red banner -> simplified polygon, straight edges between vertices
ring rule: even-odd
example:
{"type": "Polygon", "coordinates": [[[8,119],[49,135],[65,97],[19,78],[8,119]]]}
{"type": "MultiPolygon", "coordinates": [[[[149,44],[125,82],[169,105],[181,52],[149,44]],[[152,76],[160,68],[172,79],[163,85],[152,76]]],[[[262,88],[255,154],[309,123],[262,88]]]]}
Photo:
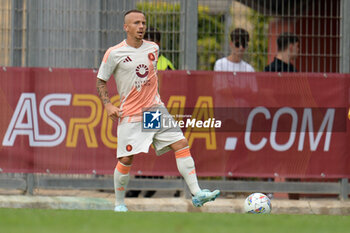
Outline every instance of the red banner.
{"type": "MultiPolygon", "coordinates": [[[[159,74],[160,94],[169,111],[176,118],[189,142],[199,176],[270,177],[305,177],[309,178],[326,177],[333,178],[350,177],[349,134],[350,129],[348,112],[350,104],[349,87],[350,74],[321,74],[299,73],[294,74],[262,73],[224,73],[193,71],[166,71],[159,74]]],[[[0,167],[3,172],[29,172],[111,174],[116,163],[115,151],[117,145],[116,124],[109,120],[96,93],[96,71],[86,69],[7,68],[6,68],[0,70],[0,143],[0,167]]],[[[178,175],[173,152],[158,157],[154,151],[151,147],[149,154],[136,155],[131,173],[147,175],[178,175]]],[[[118,104],[119,100],[113,80],[108,83],[113,103],[118,104]]]]}

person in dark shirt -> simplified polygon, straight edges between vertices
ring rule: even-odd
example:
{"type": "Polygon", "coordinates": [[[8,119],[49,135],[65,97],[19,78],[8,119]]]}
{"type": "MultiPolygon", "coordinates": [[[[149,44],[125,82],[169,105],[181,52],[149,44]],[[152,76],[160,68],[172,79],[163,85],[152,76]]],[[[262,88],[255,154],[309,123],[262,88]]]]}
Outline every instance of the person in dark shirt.
{"type": "Polygon", "coordinates": [[[277,55],[271,63],[264,68],[265,73],[266,72],[297,72],[297,70],[293,65],[291,62],[292,61],[298,56],[299,50],[299,37],[294,34],[287,32],[285,32],[280,35],[277,40],[277,45],[278,51],[277,55]]]}
{"type": "MultiPolygon", "coordinates": [[[[277,55],[271,63],[263,69],[266,72],[298,72],[291,62],[298,56],[299,50],[299,39],[297,35],[290,33],[286,32],[281,34],[280,34],[277,40],[277,45],[278,51],[277,55]]],[[[289,199],[299,200],[300,194],[290,193],[288,195],[289,199]]],[[[296,179],[286,178],[286,181],[300,181],[300,179],[296,179]]],[[[272,193],[267,194],[269,198],[274,197],[272,193]]],[[[274,179],[269,178],[268,181],[273,181],[274,179]]]]}

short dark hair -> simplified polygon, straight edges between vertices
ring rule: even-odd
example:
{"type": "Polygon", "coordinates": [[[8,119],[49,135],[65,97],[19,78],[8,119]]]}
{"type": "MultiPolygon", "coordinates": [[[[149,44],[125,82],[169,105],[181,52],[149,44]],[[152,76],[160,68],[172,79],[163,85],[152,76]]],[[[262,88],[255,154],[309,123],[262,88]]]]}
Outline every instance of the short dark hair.
{"type": "Polygon", "coordinates": [[[124,13],[124,19],[125,17],[125,16],[131,13],[138,13],[145,14],[141,11],[136,9],[131,9],[133,10],[130,10],[124,13]]]}
{"type": "Polygon", "coordinates": [[[144,39],[149,40],[151,41],[160,43],[161,39],[161,35],[159,31],[156,28],[150,27],[149,28],[146,32],[144,36],[144,39]]]}
{"type": "Polygon", "coordinates": [[[230,35],[231,42],[238,41],[248,43],[249,41],[249,34],[245,29],[241,28],[237,28],[233,30],[230,35]]]}
{"type": "Polygon", "coordinates": [[[277,47],[278,51],[283,51],[287,48],[289,44],[294,44],[298,42],[299,42],[299,37],[296,35],[292,33],[288,32],[283,32],[285,33],[281,33],[277,39],[277,47]]]}

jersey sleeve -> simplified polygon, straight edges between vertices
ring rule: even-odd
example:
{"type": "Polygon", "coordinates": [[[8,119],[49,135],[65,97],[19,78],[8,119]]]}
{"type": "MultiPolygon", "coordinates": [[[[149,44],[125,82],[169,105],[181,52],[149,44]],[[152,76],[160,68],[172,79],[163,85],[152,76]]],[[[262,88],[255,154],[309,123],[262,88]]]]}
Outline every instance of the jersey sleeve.
{"type": "Polygon", "coordinates": [[[114,54],[109,48],[105,54],[101,63],[97,77],[97,78],[101,79],[107,82],[113,73],[117,65],[114,58],[114,54]]]}

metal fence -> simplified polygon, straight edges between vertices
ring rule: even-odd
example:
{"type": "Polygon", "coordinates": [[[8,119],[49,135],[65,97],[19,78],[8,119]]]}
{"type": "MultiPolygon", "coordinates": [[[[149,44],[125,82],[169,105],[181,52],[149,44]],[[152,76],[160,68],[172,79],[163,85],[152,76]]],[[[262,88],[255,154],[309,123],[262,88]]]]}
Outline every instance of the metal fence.
{"type": "Polygon", "coordinates": [[[254,67],[255,71],[261,71],[276,55],[276,39],[279,34],[286,31],[294,33],[300,37],[300,53],[294,63],[298,70],[304,72],[350,72],[350,33],[349,20],[350,2],[345,0],[203,0],[98,0],[0,0],[0,66],[98,68],[102,57],[107,48],[120,42],[125,36],[123,29],[123,13],[127,10],[134,8],[140,9],[146,13],[148,26],[156,27],[162,33],[161,46],[161,52],[173,62],[177,69],[212,70],[216,60],[230,54],[230,42],[229,35],[231,30],[237,27],[247,30],[250,35],[250,41],[244,59],[254,67]]]}
{"type": "MultiPolygon", "coordinates": [[[[268,0],[260,0],[254,1],[244,0],[236,1],[219,1],[200,1],[210,9],[216,9],[216,15],[221,14],[225,26],[216,33],[216,40],[221,37],[224,42],[219,44],[214,50],[208,51],[212,55],[209,60],[212,61],[219,54],[224,55],[228,55],[228,38],[226,38],[232,28],[240,27],[245,29],[249,32],[251,39],[249,43],[246,60],[253,65],[256,71],[262,71],[264,66],[270,62],[277,53],[276,39],[281,32],[290,32],[299,36],[300,42],[300,52],[299,56],[294,63],[299,71],[310,72],[340,72],[340,63],[342,58],[343,52],[341,48],[344,39],[343,34],[350,32],[342,30],[343,18],[341,6],[345,7],[346,1],[307,0],[303,1],[291,0],[280,1],[268,0]]],[[[347,51],[350,46],[347,44],[347,51]]]]}
{"type": "MultiPolygon", "coordinates": [[[[213,190],[218,189],[224,192],[244,193],[248,192],[281,193],[290,193],[322,195],[327,194],[329,198],[331,196],[337,197],[341,200],[348,200],[350,193],[350,185],[347,178],[342,178],[337,181],[331,182],[322,181],[312,182],[297,182],[293,181],[283,182],[279,182],[236,180],[199,180],[200,186],[213,190]]],[[[22,191],[27,194],[33,195],[39,190],[49,189],[54,190],[64,189],[67,190],[77,189],[84,190],[113,190],[113,178],[109,176],[104,176],[100,177],[88,175],[72,175],[68,176],[40,174],[0,174],[0,189],[14,189],[22,191]]],[[[191,195],[183,179],[138,179],[132,178],[128,186],[128,190],[156,190],[161,191],[178,190],[183,192],[183,196],[190,198],[191,195]]]]}

